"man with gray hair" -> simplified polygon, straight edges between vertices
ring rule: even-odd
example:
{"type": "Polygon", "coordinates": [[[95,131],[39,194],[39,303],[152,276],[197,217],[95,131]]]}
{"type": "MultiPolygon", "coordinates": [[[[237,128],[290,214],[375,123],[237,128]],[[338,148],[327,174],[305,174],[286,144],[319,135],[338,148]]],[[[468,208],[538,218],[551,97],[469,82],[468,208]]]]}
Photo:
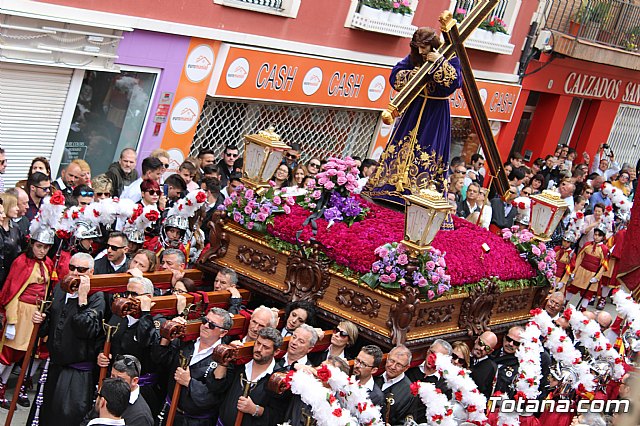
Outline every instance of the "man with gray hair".
{"type": "MultiPolygon", "coordinates": [[[[141,366],[140,362],[134,355],[117,355],[111,370],[111,378],[116,378],[121,379],[129,385],[130,389],[129,405],[124,411],[122,417],[125,421],[126,426],[154,426],[154,419],[150,409],[144,397],[141,396],[140,387],[139,385],[141,366]]],[[[95,410],[84,419],[80,426],[84,426],[90,421],[99,416],[95,410]]]]}
{"type": "Polygon", "coordinates": [[[94,384],[93,369],[95,365],[96,349],[99,345],[98,341],[103,332],[102,321],[105,310],[105,300],[103,292],[97,292],[90,295],[90,277],[93,273],[94,262],[92,257],[85,253],[76,253],[69,261],[69,277],[80,279],[78,289],[72,293],[67,293],[60,284],[54,288],[52,303],[47,313],[34,312],[32,319],[34,323],[41,324],[40,332],[49,337],[46,344],[50,354],[48,376],[44,389],[44,398],[40,414],[41,424],[62,426],[80,423],[92,406],[92,399],[94,392],[94,384]],[[69,402],[69,397],[73,395],[73,403],[69,402]]]}
{"type": "MultiPolygon", "coordinates": [[[[437,372],[435,362],[437,354],[450,356],[453,351],[451,344],[442,339],[436,339],[429,347],[425,355],[425,361],[420,365],[409,369],[406,373],[407,378],[412,382],[420,381],[432,384],[449,398],[451,398],[451,391],[448,387],[444,378],[437,372]]],[[[414,419],[418,423],[426,423],[426,407],[422,402],[420,398],[415,398],[412,410],[414,419]]]]}
{"type": "Polygon", "coordinates": [[[233,269],[224,267],[218,272],[214,281],[214,285],[213,287],[214,291],[229,291],[231,294],[229,310],[233,314],[237,314],[244,308],[242,305],[242,298],[237,288],[238,277],[236,272],[233,269]]]}
{"type": "Polygon", "coordinates": [[[279,370],[291,370],[296,364],[307,365],[311,365],[307,357],[308,354],[318,341],[319,337],[316,329],[307,324],[302,324],[294,331],[289,343],[286,354],[280,361],[279,370]]]}
{"type": "MultiPolygon", "coordinates": [[[[225,396],[214,392],[210,384],[217,364],[212,357],[214,349],[222,342],[222,338],[226,335],[233,325],[232,317],[228,312],[220,308],[210,308],[206,316],[202,317],[199,335],[196,341],[185,342],[180,339],[168,340],[164,338],[152,346],[151,357],[158,365],[161,371],[169,372],[167,395],[172,395],[174,387],[180,385],[184,387],[180,395],[179,401],[172,401],[168,399],[162,411],[165,417],[171,404],[177,404],[177,413],[174,425],[184,425],[203,426],[215,423],[218,417],[218,411],[225,396]],[[189,365],[185,368],[180,367],[180,357],[189,358],[189,365]]],[[[173,321],[186,325],[186,319],[177,316],[173,321]]]]}
{"type": "Polygon", "coordinates": [[[142,362],[142,369],[138,369],[139,383],[139,391],[148,404],[152,414],[157,415],[162,407],[164,397],[158,385],[158,369],[151,357],[151,346],[160,340],[159,332],[155,325],[156,321],[161,321],[163,317],[159,315],[152,316],[151,311],[154,287],[149,279],[142,277],[131,277],[127,285],[127,293],[140,301],[140,308],[141,312],[139,318],[135,318],[129,315],[119,316],[121,313],[115,310],[108,323],[113,327],[117,327],[117,332],[112,334],[111,343],[111,354],[109,359],[101,351],[97,356],[97,365],[102,368],[108,367],[111,359],[116,359],[120,356],[127,354],[134,356],[142,362]]]}
{"type": "Polygon", "coordinates": [[[254,417],[249,421],[242,424],[263,425],[269,425],[270,413],[277,408],[279,400],[275,394],[267,391],[267,383],[276,366],[275,355],[282,343],[282,337],[277,329],[271,327],[264,327],[259,332],[253,348],[252,360],[246,364],[224,366],[226,365],[218,365],[214,373],[213,387],[215,391],[226,396],[220,407],[218,424],[233,425],[239,412],[244,413],[244,418],[254,417]],[[252,383],[248,396],[243,396],[243,391],[246,380],[252,383]]]}
{"type": "Polygon", "coordinates": [[[247,330],[247,334],[241,341],[242,344],[249,342],[256,341],[261,330],[267,327],[276,328],[278,321],[278,315],[277,310],[272,309],[262,305],[257,308],[252,313],[247,330]]]}
{"type": "Polygon", "coordinates": [[[412,355],[409,349],[403,345],[395,346],[389,353],[385,365],[385,372],[380,376],[375,379],[375,383],[380,387],[385,396],[385,405],[383,408],[383,419],[388,417],[390,425],[400,425],[404,423],[406,417],[412,414],[413,398],[410,389],[411,382],[405,374],[411,362],[412,355]],[[386,402],[389,398],[393,399],[394,403],[390,404],[386,402]]]}

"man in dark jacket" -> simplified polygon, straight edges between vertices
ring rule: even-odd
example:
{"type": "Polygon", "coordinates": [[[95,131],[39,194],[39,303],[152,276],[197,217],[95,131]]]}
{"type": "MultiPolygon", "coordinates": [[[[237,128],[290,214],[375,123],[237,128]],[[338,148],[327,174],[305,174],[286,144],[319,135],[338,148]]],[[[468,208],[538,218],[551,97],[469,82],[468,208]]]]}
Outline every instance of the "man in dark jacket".
{"type": "Polygon", "coordinates": [[[471,351],[472,358],[471,363],[471,377],[477,385],[479,392],[483,394],[488,400],[491,395],[493,378],[495,377],[497,367],[494,361],[488,357],[492,353],[498,342],[497,336],[492,331],[486,331],[477,337],[471,351]]]}
{"type": "Polygon", "coordinates": [[[521,339],[522,327],[516,326],[510,328],[508,332],[503,339],[503,344],[501,349],[493,353],[490,357],[497,365],[497,371],[494,382],[495,382],[492,394],[496,391],[507,394],[512,398],[515,394],[515,390],[512,386],[518,374],[519,362],[515,354],[520,345],[521,339]]]}
{"type": "Polygon", "coordinates": [[[95,275],[111,274],[118,273],[125,273],[128,269],[128,259],[126,255],[128,251],[128,239],[122,232],[114,231],[109,236],[107,244],[107,254],[101,258],[95,261],[95,275]]]}
{"type": "Polygon", "coordinates": [[[138,179],[138,173],[135,168],[137,163],[136,153],[134,149],[130,148],[126,148],[121,151],[119,160],[111,164],[106,174],[112,183],[112,196],[116,197],[120,195],[124,187],[129,185],[134,181],[138,179]]]}
{"type": "MultiPolygon", "coordinates": [[[[129,390],[128,384],[123,380],[119,378],[109,378],[104,381],[96,399],[94,409],[99,413],[97,418],[93,419],[90,423],[91,426],[124,426],[125,422],[123,415],[124,411],[128,408],[129,390]]],[[[126,425],[130,425],[127,421],[126,425]]]]}
{"type": "Polygon", "coordinates": [[[234,164],[236,160],[239,156],[239,151],[236,145],[227,145],[223,153],[223,158],[218,162],[217,166],[221,173],[220,180],[220,188],[227,186],[229,180],[231,176],[235,171],[234,168],[234,164]]]}
{"type": "Polygon", "coordinates": [[[384,395],[378,385],[373,380],[372,373],[377,370],[382,360],[383,352],[377,345],[368,345],[362,347],[359,353],[354,360],[353,374],[360,385],[368,390],[368,393],[372,403],[382,408],[385,404],[384,395]]]}

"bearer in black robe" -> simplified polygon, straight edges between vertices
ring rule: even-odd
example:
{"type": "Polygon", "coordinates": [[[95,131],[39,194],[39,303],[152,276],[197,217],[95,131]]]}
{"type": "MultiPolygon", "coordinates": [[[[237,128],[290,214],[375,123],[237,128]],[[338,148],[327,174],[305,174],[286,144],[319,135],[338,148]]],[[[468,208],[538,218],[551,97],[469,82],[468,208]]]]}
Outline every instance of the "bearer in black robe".
{"type": "MultiPolygon", "coordinates": [[[[148,404],[154,417],[158,415],[164,403],[164,398],[166,394],[166,380],[162,380],[158,372],[158,367],[151,357],[151,347],[160,341],[160,335],[155,323],[165,319],[160,315],[153,317],[150,312],[152,303],[150,296],[153,295],[154,286],[150,280],[140,277],[132,277],[127,286],[127,291],[130,295],[134,296],[140,301],[141,313],[139,319],[128,315],[121,317],[114,313],[108,321],[109,325],[118,327],[116,332],[112,334],[111,343],[111,359],[115,359],[117,356],[127,354],[135,356],[142,365],[139,379],[140,393],[148,404]]],[[[101,351],[98,355],[97,361],[98,367],[109,367],[109,361],[101,351]]]]}
{"type": "Polygon", "coordinates": [[[497,367],[495,363],[489,356],[497,345],[498,338],[493,332],[486,331],[477,337],[471,351],[471,377],[477,386],[480,393],[482,393],[488,400],[491,395],[493,380],[496,373],[497,367]]]}
{"type": "Polygon", "coordinates": [[[49,351],[50,361],[47,380],[44,389],[44,398],[39,418],[42,426],[58,425],[62,426],[77,425],[91,408],[95,393],[93,372],[98,348],[98,340],[103,331],[102,320],[105,307],[104,295],[100,292],[88,295],[90,288],[90,277],[93,272],[93,257],[84,253],[77,253],[69,261],[69,275],[80,279],[79,289],[73,294],[66,293],[59,284],[54,290],[52,303],[46,315],[35,312],[33,316],[33,323],[42,323],[40,330],[41,336],[48,336],[47,346],[49,351]]]}
{"type": "Polygon", "coordinates": [[[392,349],[388,354],[385,366],[385,372],[380,376],[375,379],[375,383],[380,387],[385,396],[385,402],[383,406],[383,419],[388,419],[388,423],[393,426],[404,424],[405,418],[411,414],[413,399],[410,389],[411,381],[406,377],[405,373],[411,362],[411,352],[403,344],[392,349]],[[393,404],[388,403],[393,398],[393,404]]]}
{"type": "Polygon", "coordinates": [[[274,357],[275,353],[282,343],[282,337],[279,331],[274,328],[267,327],[260,330],[257,339],[254,344],[252,360],[246,364],[225,366],[219,364],[215,370],[213,387],[219,392],[225,394],[224,402],[220,405],[219,418],[217,424],[221,426],[234,426],[239,411],[244,413],[241,425],[246,426],[265,426],[275,424],[269,421],[271,413],[278,400],[266,388],[267,384],[276,364],[274,357]],[[248,397],[243,396],[245,385],[249,387],[248,397]]]}
{"type": "Polygon", "coordinates": [[[515,354],[520,344],[523,327],[515,326],[510,328],[503,338],[503,344],[501,348],[493,353],[490,357],[497,365],[497,371],[495,376],[492,394],[497,391],[508,395],[513,398],[516,392],[512,386],[518,374],[519,362],[515,354]]]}
{"type": "MultiPolygon", "coordinates": [[[[161,368],[169,374],[167,404],[163,410],[165,420],[170,404],[175,402],[170,400],[173,393],[173,388],[178,384],[183,386],[178,404],[174,426],[208,426],[217,419],[219,406],[224,396],[216,393],[211,387],[211,376],[218,364],[212,358],[213,349],[221,343],[221,339],[227,334],[233,323],[231,316],[227,311],[219,308],[212,308],[202,320],[199,337],[195,342],[186,342],[176,339],[170,342],[164,338],[152,347],[152,358],[161,368]],[[190,360],[187,369],[179,368],[180,354],[190,360]]],[[[175,318],[174,321],[186,321],[182,318],[175,318]]]]}
{"type": "MultiPolygon", "coordinates": [[[[450,356],[453,350],[451,346],[448,342],[441,339],[436,339],[431,345],[427,351],[424,363],[416,367],[409,369],[406,374],[411,383],[418,381],[432,384],[450,399],[451,397],[451,391],[448,387],[445,380],[435,368],[435,362],[437,354],[450,356]]],[[[426,423],[426,407],[420,398],[414,398],[412,411],[414,420],[418,423],[426,423]]]]}

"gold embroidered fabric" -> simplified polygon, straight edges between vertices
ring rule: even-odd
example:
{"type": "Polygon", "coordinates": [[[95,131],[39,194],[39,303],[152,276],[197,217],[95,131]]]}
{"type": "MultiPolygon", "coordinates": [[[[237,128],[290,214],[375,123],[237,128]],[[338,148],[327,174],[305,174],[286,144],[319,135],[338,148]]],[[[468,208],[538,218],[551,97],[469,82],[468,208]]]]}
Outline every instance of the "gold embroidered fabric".
{"type": "Polygon", "coordinates": [[[449,61],[445,60],[442,65],[434,74],[434,81],[437,83],[446,87],[450,87],[453,82],[457,79],[457,72],[454,66],[450,65],[449,61]]]}
{"type": "Polygon", "coordinates": [[[418,70],[417,67],[411,70],[401,70],[396,73],[396,79],[394,85],[394,90],[399,91],[414,77],[418,70]]]}

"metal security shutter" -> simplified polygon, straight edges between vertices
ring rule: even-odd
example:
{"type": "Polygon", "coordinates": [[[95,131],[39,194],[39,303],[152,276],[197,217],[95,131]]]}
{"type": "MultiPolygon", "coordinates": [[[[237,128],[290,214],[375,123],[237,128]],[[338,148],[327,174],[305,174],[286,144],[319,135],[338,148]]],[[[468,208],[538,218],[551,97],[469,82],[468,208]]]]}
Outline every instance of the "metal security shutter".
{"type": "Polygon", "coordinates": [[[8,163],[4,178],[6,187],[12,187],[18,180],[25,179],[32,159],[37,156],[43,156],[50,159],[70,85],[73,69],[0,63],[0,146],[5,149],[8,163]]]}
{"type": "Polygon", "coordinates": [[[614,152],[616,161],[621,165],[625,163],[630,163],[632,167],[635,167],[640,157],[640,107],[629,105],[620,105],[607,142],[614,152]]]}

